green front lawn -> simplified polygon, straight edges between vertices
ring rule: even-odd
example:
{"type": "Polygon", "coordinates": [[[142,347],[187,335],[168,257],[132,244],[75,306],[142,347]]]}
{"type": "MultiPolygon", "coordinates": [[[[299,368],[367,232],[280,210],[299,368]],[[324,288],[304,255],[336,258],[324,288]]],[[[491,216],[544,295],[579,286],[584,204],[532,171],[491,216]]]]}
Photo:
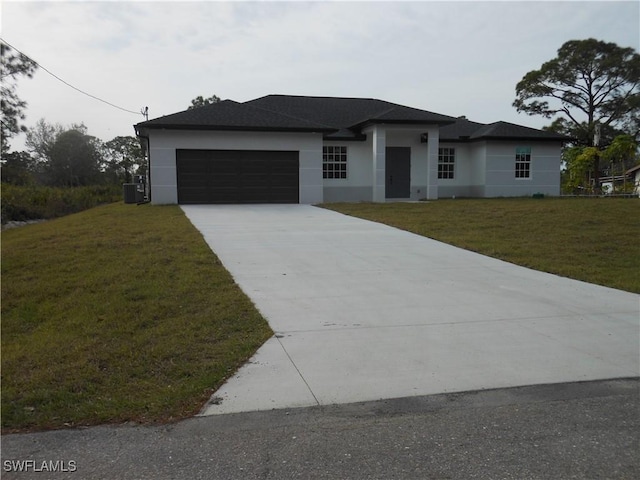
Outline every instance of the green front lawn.
{"type": "Polygon", "coordinates": [[[124,205],[120,202],[44,223],[2,232],[2,425],[4,432],[118,422],[163,422],[196,414],[208,398],[273,332],[178,207],[124,205]]]}
{"type": "Polygon", "coordinates": [[[588,198],[561,198],[523,199],[468,199],[440,200],[431,202],[375,204],[371,203],[345,204],[325,204],[324,207],[350,215],[383,223],[464,248],[538,270],[632,292],[640,293],[640,199],[588,198]]]}

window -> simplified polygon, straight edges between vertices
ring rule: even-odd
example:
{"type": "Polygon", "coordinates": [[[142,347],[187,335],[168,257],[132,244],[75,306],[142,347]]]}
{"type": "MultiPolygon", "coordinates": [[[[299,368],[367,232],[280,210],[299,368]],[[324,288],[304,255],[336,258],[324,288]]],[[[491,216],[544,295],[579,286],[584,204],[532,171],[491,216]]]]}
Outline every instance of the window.
{"type": "Polygon", "coordinates": [[[454,179],[455,152],[455,148],[438,148],[438,179],[454,179]]]}
{"type": "Polygon", "coordinates": [[[323,146],[323,179],[347,179],[347,146],[323,146]]]}
{"type": "Polygon", "coordinates": [[[516,147],[515,168],[515,178],[530,178],[531,151],[531,147],[516,147]]]}

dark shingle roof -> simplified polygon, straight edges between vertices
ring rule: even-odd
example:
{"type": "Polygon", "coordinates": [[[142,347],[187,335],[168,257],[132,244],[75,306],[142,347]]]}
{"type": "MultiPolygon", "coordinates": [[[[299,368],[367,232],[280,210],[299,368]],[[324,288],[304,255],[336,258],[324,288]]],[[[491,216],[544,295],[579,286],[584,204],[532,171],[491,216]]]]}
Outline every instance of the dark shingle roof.
{"type": "Polygon", "coordinates": [[[259,107],[297,117],[310,119],[336,128],[338,133],[334,138],[341,136],[345,138],[356,136],[361,128],[369,124],[382,123],[423,124],[445,124],[453,122],[456,118],[427,111],[404,106],[380,100],[368,98],[320,97],[280,95],[270,95],[247,102],[245,104],[259,107]]]}
{"type": "Polygon", "coordinates": [[[488,124],[484,124],[470,121],[465,118],[459,118],[454,124],[441,127],[440,132],[440,141],[469,141],[487,139],[539,140],[565,141],[570,139],[566,136],[552,132],[537,129],[501,121],[488,124]]]}
{"type": "Polygon", "coordinates": [[[411,125],[440,125],[440,140],[453,142],[486,139],[527,139],[564,141],[568,138],[558,134],[504,122],[496,122],[488,125],[470,121],[463,117],[457,119],[453,117],[370,98],[317,97],[281,95],[270,95],[243,103],[228,100],[142,122],[135,126],[137,131],[150,128],[217,130],[320,132],[324,134],[325,139],[340,140],[363,140],[367,137],[361,131],[365,126],[380,123],[411,125]]]}
{"type": "Polygon", "coordinates": [[[499,121],[485,126],[474,133],[471,137],[472,139],[479,138],[499,138],[538,139],[561,140],[567,140],[566,136],[556,133],[532,128],[501,121],[499,121]]]}
{"type": "Polygon", "coordinates": [[[468,139],[478,130],[485,126],[485,124],[470,121],[463,117],[459,117],[455,123],[441,127],[439,137],[441,141],[445,140],[454,141],[468,139]]]}
{"type": "Polygon", "coordinates": [[[180,112],[140,123],[135,126],[139,128],[201,129],[224,130],[255,130],[278,131],[303,131],[330,132],[336,129],[329,126],[301,118],[296,118],[280,113],[229,100],[225,100],[220,102],[201,107],[180,112]]]}
{"type": "Polygon", "coordinates": [[[324,133],[326,138],[345,140],[361,140],[366,137],[360,132],[364,126],[377,123],[389,123],[422,125],[433,124],[447,124],[456,120],[452,117],[374,99],[360,98],[316,97],[277,95],[270,95],[243,103],[227,100],[195,109],[187,110],[136,124],[137,130],[149,128],[190,129],[288,131],[312,131],[324,133]]]}

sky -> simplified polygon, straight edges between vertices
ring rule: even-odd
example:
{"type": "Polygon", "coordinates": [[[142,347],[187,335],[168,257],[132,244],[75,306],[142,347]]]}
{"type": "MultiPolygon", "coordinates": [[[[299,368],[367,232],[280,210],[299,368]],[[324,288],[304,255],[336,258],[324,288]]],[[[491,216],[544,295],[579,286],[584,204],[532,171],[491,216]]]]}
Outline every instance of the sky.
{"type": "MultiPolygon", "coordinates": [[[[248,1],[125,1],[34,2],[3,0],[0,4],[0,37],[74,87],[131,112],[127,112],[79,93],[40,68],[32,79],[23,78],[18,81],[18,95],[28,103],[24,124],[30,128],[40,119],[65,126],[84,122],[90,134],[106,141],[118,136],[135,135],[133,125],[144,120],[140,109],[148,107],[149,119],[185,110],[196,96],[216,96],[241,102],[271,94],[375,98],[416,108],[486,123],[500,120],[540,128],[551,121],[517,112],[512,106],[517,82],[527,73],[555,57],[559,47],[568,40],[593,38],[640,50],[640,2],[597,1],[445,2],[421,1],[322,1],[318,2],[248,1]]],[[[23,135],[9,141],[15,151],[24,148],[23,135]]]]}

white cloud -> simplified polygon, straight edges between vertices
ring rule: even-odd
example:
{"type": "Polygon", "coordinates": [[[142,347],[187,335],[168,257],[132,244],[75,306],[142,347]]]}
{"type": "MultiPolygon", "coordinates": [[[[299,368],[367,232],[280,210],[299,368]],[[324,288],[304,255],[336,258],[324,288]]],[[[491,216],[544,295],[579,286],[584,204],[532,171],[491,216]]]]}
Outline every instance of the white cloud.
{"type": "MultiPolygon", "coordinates": [[[[464,115],[482,122],[504,120],[540,127],[548,121],[516,114],[512,106],[515,85],[523,75],[551,58],[566,40],[594,37],[638,49],[640,8],[638,2],[201,2],[54,2],[32,3],[4,2],[2,6],[2,37],[72,84],[110,102],[135,111],[148,104],[152,118],[185,109],[196,95],[217,96],[243,101],[271,93],[373,97],[451,115],[464,115]]],[[[133,135],[132,125],[143,118],[123,112],[81,95],[40,70],[33,80],[20,80],[19,93],[29,104],[27,124],[32,125],[40,118],[64,124],[84,122],[91,133],[107,141],[117,135],[133,135]]]]}

